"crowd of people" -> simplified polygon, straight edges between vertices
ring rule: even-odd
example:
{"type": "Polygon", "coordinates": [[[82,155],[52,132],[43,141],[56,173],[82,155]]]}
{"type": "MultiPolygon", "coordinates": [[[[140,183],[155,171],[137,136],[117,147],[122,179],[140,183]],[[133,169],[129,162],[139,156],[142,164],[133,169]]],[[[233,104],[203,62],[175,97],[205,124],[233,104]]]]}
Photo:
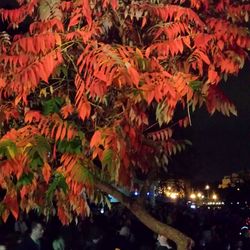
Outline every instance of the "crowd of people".
{"type": "MultiPolygon", "coordinates": [[[[5,224],[0,225],[0,250],[119,250],[160,250],[169,249],[173,250],[177,249],[176,244],[165,237],[161,235],[156,235],[141,223],[127,210],[117,203],[111,210],[107,210],[102,213],[97,208],[91,217],[76,221],[75,222],[63,227],[57,218],[51,218],[48,222],[42,219],[33,214],[26,216],[20,216],[18,221],[9,221],[5,224]]],[[[179,206],[168,204],[157,204],[156,206],[148,208],[152,215],[163,222],[168,224],[176,228],[185,233],[195,241],[195,245],[194,250],[249,250],[250,246],[249,242],[250,236],[247,227],[240,231],[248,214],[226,208],[213,210],[206,207],[196,209],[192,209],[186,206],[179,206]]]]}

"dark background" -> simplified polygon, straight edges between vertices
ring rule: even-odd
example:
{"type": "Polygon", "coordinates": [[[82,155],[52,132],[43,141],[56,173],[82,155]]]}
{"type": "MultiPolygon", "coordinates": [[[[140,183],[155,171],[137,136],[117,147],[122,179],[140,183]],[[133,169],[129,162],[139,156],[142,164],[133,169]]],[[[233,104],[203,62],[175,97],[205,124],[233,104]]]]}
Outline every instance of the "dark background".
{"type": "MultiPolygon", "coordinates": [[[[212,117],[206,111],[204,107],[191,115],[193,127],[183,130],[182,136],[190,141],[194,144],[182,154],[174,158],[171,162],[169,167],[170,171],[176,172],[177,174],[193,180],[195,182],[212,182],[220,180],[223,176],[242,170],[250,168],[250,81],[250,76],[249,71],[250,67],[250,63],[248,62],[238,76],[231,77],[227,82],[221,85],[226,94],[236,105],[238,112],[238,117],[231,116],[230,119],[216,112],[212,117]]],[[[17,6],[14,0],[0,0],[0,7],[12,8],[17,6]]],[[[6,29],[6,24],[0,23],[0,31],[6,29]]],[[[25,22],[20,28],[20,30],[27,30],[27,25],[25,22]]]]}
{"type": "Polygon", "coordinates": [[[227,117],[217,112],[211,116],[207,113],[205,107],[200,110],[195,111],[195,113],[191,114],[192,126],[184,131],[183,132],[182,136],[192,141],[192,145],[184,154],[177,156],[177,160],[172,167],[177,169],[179,173],[185,177],[190,178],[196,182],[212,182],[221,180],[223,176],[242,170],[250,169],[250,76],[249,72],[250,64],[248,61],[243,70],[236,76],[230,77],[228,81],[222,83],[221,87],[231,101],[233,101],[237,108],[238,116],[233,116],[227,117]]]}

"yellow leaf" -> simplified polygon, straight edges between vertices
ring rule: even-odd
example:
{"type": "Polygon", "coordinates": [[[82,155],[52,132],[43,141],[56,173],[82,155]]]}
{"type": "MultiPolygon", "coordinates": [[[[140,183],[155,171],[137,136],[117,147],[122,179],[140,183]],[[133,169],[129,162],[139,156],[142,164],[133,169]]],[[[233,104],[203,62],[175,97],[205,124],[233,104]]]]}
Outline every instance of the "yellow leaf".
{"type": "Polygon", "coordinates": [[[39,97],[43,97],[42,96],[46,97],[47,95],[47,93],[46,88],[42,88],[39,93],[39,97]]]}
{"type": "Polygon", "coordinates": [[[53,86],[50,86],[49,89],[50,89],[50,93],[53,94],[54,91],[53,86]]]}
{"type": "Polygon", "coordinates": [[[10,156],[12,157],[10,158],[14,158],[15,157],[15,153],[13,149],[11,147],[7,146],[8,151],[10,156]]]}

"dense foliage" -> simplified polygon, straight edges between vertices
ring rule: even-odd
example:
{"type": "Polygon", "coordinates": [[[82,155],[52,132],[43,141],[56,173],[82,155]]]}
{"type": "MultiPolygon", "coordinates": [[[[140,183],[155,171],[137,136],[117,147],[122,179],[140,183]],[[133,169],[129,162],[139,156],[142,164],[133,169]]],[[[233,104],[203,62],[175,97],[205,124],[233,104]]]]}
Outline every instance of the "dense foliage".
{"type": "Polygon", "coordinates": [[[100,0],[18,0],[17,9],[0,9],[1,18],[9,28],[0,35],[0,187],[5,190],[0,209],[4,221],[11,212],[17,219],[20,209],[27,212],[33,208],[46,215],[56,213],[64,224],[70,222],[75,215],[83,216],[89,214],[88,200],[107,204],[107,200],[95,186],[97,180],[115,187],[132,188],[134,179],[140,176],[157,176],[161,168],[167,165],[169,157],[179,151],[183,150],[186,142],[174,140],[172,136],[175,126],[185,127],[191,123],[191,112],[204,104],[211,115],[217,110],[228,116],[236,113],[235,107],[220,89],[220,83],[230,75],[237,74],[244,64],[250,45],[248,24],[250,5],[243,1],[215,0],[147,0],[142,1],[100,0]],[[19,27],[24,21],[28,23],[26,32],[19,32],[19,27]],[[174,112],[182,108],[184,116],[177,120],[174,112]]]}

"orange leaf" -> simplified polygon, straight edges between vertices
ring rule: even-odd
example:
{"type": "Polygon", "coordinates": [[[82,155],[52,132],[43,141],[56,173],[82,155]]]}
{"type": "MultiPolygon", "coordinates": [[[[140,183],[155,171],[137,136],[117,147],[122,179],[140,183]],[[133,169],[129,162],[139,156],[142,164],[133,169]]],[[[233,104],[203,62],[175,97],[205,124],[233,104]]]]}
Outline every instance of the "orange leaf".
{"type": "Polygon", "coordinates": [[[27,186],[23,186],[21,190],[20,191],[21,198],[22,200],[27,193],[28,193],[29,189],[28,190],[27,186]]]}
{"type": "Polygon", "coordinates": [[[69,126],[67,130],[67,140],[69,140],[73,138],[75,134],[74,128],[71,126],[69,126]]]}
{"type": "Polygon", "coordinates": [[[48,185],[49,180],[51,176],[51,169],[50,165],[46,162],[45,162],[42,169],[42,172],[44,179],[48,185]]]}
{"type": "Polygon", "coordinates": [[[208,78],[211,83],[218,83],[219,79],[219,75],[218,74],[215,70],[211,69],[209,69],[208,72],[208,78]]]}
{"type": "Polygon", "coordinates": [[[63,106],[60,111],[64,119],[65,119],[70,115],[73,113],[74,109],[72,105],[70,104],[66,104],[68,105],[63,106]]]}
{"type": "Polygon", "coordinates": [[[135,85],[137,88],[140,80],[140,76],[137,70],[130,65],[128,67],[128,72],[132,81],[135,85]]]}
{"type": "Polygon", "coordinates": [[[91,139],[90,143],[90,147],[92,148],[100,143],[101,141],[102,134],[101,133],[98,129],[96,132],[95,130],[95,132],[91,139]]]}
{"type": "Polygon", "coordinates": [[[63,140],[65,138],[67,130],[67,124],[65,121],[64,123],[61,134],[60,139],[63,140]]]}
{"type": "Polygon", "coordinates": [[[10,213],[8,209],[5,209],[3,213],[2,214],[2,219],[5,224],[8,218],[10,213]]]}
{"type": "Polygon", "coordinates": [[[143,16],[141,27],[142,29],[144,27],[147,21],[147,17],[145,16],[143,16]]]}
{"type": "Polygon", "coordinates": [[[36,122],[40,121],[41,117],[41,115],[39,111],[28,111],[25,115],[25,122],[27,123],[31,123],[32,121],[36,122]]]}
{"type": "Polygon", "coordinates": [[[78,115],[83,121],[90,116],[91,108],[91,107],[88,101],[85,101],[79,105],[78,110],[78,115]]]}
{"type": "Polygon", "coordinates": [[[5,83],[4,79],[0,78],[0,88],[1,88],[5,87],[6,83],[5,83]]]}
{"type": "Polygon", "coordinates": [[[58,215],[58,217],[62,223],[64,225],[69,223],[69,220],[66,214],[65,215],[65,211],[62,209],[64,208],[58,207],[57,213],[58,215]]]}
{"type": "Polygon", "coordinates": [[[57,129],[57,134],[56,132],[55,140],[58,141],[61,135],[63,125],[61,122],[59,126],[57,129]]]}

